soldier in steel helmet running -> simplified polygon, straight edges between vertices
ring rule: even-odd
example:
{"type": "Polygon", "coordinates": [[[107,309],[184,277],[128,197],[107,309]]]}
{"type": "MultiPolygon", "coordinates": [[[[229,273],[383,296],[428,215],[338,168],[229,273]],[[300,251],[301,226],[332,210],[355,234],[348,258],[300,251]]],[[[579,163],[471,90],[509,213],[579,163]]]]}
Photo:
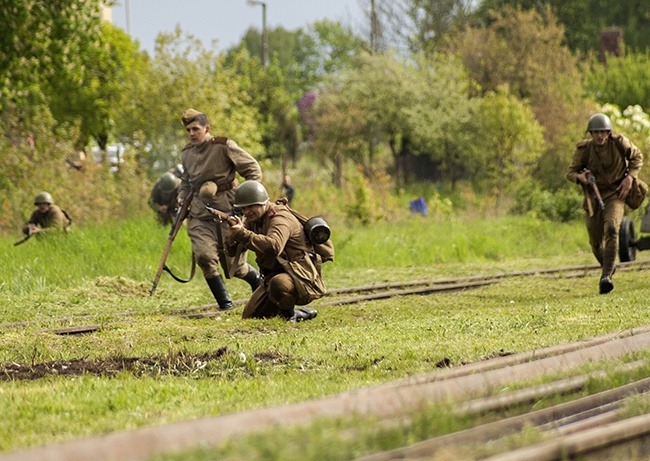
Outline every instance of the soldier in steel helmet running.
{"type": "Polygon", "coordinates": [[[162,175],[154,184],[148,202],[149,206],[156,212],[158,222],[163,225],[173,224],[178,206],[177,200],[181,182],[181,177],[183,170],[182,164],[178,166],[162,175]]]}
{"type": "Polygon", "coordinates": [[[599,293],[604,294],[609,293],[614,287],[612,279],[615,269],[616,256],[618,248],[619,230],[624,213],[625,202],[633,183],[633,178],[637,178],[643,162],[643,156],[640,150],[627,138],[619,134],[612,134],[612,122],[605,114],[595,114],[589,119],[587,129],[592,138],[578,143],[566,175],[567,180],[589,187],[589,174],[594,177],[604,205],[603,209],[593,203],[593,197],[586,196],[582,207],[587,211],[586,226],[592,251],[602,268],[601,277],[599,281],[599,293]]]}
{"type": "MultiPolygon", "coordinates": [[[[196,262],[203,272],[206,281],[221,311],[233,309],[233,303],[219,269],[219,236],[228,233],[228,225],[218,220],[205,209],[206,205],[230,214],[237,184],[237,173],[247,180],[261,180],[262,174],[259,164],[252,156],[230,139],[223,137],[214,137],[210,132],[210,125],[206,114],[193,109],[187,109],[181,118],[190,142],[182,149],[181,158],[184,171],[181,177],[181,182],[177,203],[182,203],[192,189],[196,192],[193,197],[187,223],[187,228],[196,262]]],[[[253,291],[260,285],[261,279],[258,271],[247,263],[247,252],[243,251],[234,257],[227,259],[229,271],[225,276],[239,278],[247,282],[253,291]]]]}
{"type": "Polygon", "coordinates": [[[241,244],[247,249],[255,252],[257,264],[263,277],[263,282],[253,294],[247,303],[242,314],[242,318],[261,318],[280,317],[293,322],[309,320],[317,316],[315,309],[295,306],[309,304],[311,298],[301,298],[296,279],[286,271],[286,262],[296,262],[310,257],[315,270],[311,272],[316,282],[324,286],[320,272],[322,260],[307,240],[303,226],[289,208],[280,202],[270,203],[267,191],[263,185],[257,181],[244,181],[235,192],[234,206],[244,214],[245,222],[238,217],[229,220],[230,234],[228,241],[228,250],[232,255],[241,244]]]}
{"type": "Polygon", "coordinates": [[[71,220],[68,214],[58,206],[54,204],[54,201],[50,193],[44,191],[37,194],[34,200],[34,204],[36,208],[32,213],[29,219],[22,229],[22,232],[27,235],[40,234],[54,230],[59,230],[68,231],[71,223],[71,220]]]}

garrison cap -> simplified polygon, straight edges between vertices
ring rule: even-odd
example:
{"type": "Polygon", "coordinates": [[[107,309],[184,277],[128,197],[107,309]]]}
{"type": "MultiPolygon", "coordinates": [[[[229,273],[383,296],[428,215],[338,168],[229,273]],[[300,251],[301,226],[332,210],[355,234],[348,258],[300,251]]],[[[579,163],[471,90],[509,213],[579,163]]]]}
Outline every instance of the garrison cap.
{"type": "Polygon", "coordinates": [[[184,126],[186,126],[192,122],[198,115],[204,115],[204,114],[194,109],[190,108],[183,112],[181,119],[184,126]]]}

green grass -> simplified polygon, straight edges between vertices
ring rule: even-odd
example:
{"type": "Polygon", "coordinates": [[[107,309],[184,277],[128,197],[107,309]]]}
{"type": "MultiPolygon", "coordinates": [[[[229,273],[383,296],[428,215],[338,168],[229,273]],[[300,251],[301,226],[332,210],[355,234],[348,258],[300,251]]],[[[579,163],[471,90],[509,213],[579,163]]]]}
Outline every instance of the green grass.
{"type": "MultiPolygon", "coordinates": [[[[320,307],[315,321],[293,325],[277,320],[241,320],[241,306],[219,318],[192,320],[169,314],[180,309],[214,302],[200,274],[189,284],[177,284],[165,273],[153,298],[148,294],[169,231],[147,219],[88,227],[50,239],[33,239],[15,248],[11,245],[20,236],[4,236],[0,242],[6,249],[0,256],[0,323],[30,321],[34,324],[0,328],[0,366],[16,363],[28,368],[51,362],[79,360],[99,364],[122,358],[140,358],[137,369],[103,375],[90,372],[73,376],[50,374],[38,380],[0,381],[0,403],[4,417],[0,422],[0,450],[7,451],[91,435],[316,398],[434,370],[440,360],[449,359],[453,365],[479,360],[504,352],[517,352],[603,334],[650,323],[650,312],[645,301],[650,298],[647,275],[640,271],[616,273],[616,290],[607,296],[597,295],[597,276],[575,279],[534,277],[508,279],[499,284],[460,293],[413,296],[335,307],[320,307]],[[55,326],[100,323],[100,332],[67,337],[44,330],[55,326]],[[51,319],[82,315],[89,318],[55,325],[51,319]],[[203,362],[194,359],[222,350],[224,354],[203,362]]],[[[326,283],[332,288],[384,282],[495,273],[561,265],[593,264],[584,230],[580,222],[564,224],[509,217],[484,219],[416,217],[370,227],[334,227],[337,260],[324,266],[326,283]]],[[[190,244],[182,230],[170,256],[170,265],[185,277],[189,272],[190,244]]],[[[250,290],[244,281],[232,280],[227,283],[234,299],[246,299],[250,290]]],[[[424,430],[417,430],[387,439],[417,439],[424,430]]],[[[292,459],[273,454],[273,442],[259,459],[292,459]]],[[[356,427],[358,422],[342,421],[337,425],[356,427]]],[[[438,421],[435,425],[457,425],[463,423],[438,421]]],[[[334,453],[326,459],[347,459],[334,453]]],[[[381,439],[374,446],[390,445],[381,439]]]]}

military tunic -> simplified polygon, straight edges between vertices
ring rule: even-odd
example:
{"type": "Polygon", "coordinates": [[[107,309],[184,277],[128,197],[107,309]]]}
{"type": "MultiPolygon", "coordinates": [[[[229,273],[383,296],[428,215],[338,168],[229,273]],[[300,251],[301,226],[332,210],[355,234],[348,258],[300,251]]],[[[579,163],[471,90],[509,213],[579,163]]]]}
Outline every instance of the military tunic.
{"type": "MultiPolygon", "coordinates": [[[[261,169],[257,161],[234,141],[223,137],[212,137],[199,145],[188,143],[182,151],[181,158],[184,171],[178,197],[184,199],[192,187],[196,192],[192,201],[187,226],[193,249],[194,256],[206,279],[218,276],[219,272],[217,244],[218,237],[216,226],[220,226],[224,236],[228,234],[230,228],[224,223],[219,223],[205,208],[206,204],[226,213],[231,213],[237,173],[247,180],[261,180],[262,176],[261,169]],[[213,181],[219,188],[213,199],[206,200],[199,197],[198,192],[200,188],[207,181],[213,181]]],[[[232,267],[232,276],[243,278],[248,272],[248,265],[246,261],[246,251],[229,260],[229,267],[232,267]]]]}
{"type": "Polygon", "coordinates": [[[640,150],[628,139],[621,135],[611,134],[603,146],[598,146],[591,140],[586,140],[578,143],[566,175],[568,181],[577,182],[577,177],[583,169],[588,168],[595,177],[598,188],[605,206],[603,211],[596,204],[593,197],[584,196],[583,209],[588,210],[587,200],[591,200],[592,217],[587,213],[586,222],[591,248],[594,255],[603,267],[603,274],[610,276],[614,269],[616,253],[618,248],[618,237],[619,229],[624,213],[625,202],[619,199],[616,190],[626,175],[637,178],[643,162],[643,156],[640,150]],[[620,142],[623,152],[617,147],[620,142]]]}
{"type": "Polygon", "coordinates": [[[38,208],[33,211],[27,223],[22,229],[25,234],[29,233],[29,224],[33,224],[42,229],[50,228],[60,230],[66,230],[71,223],[68,218],[60,207],[54,204],[51,204],[48,210],[43,214],[38,208]]]}
{"type": "Polygon", "coordinates": [[[302,225],[286,206],[277,204],[270,204],[268,210],[256,221],[252,223],[246,222],[244,228],[240,231],[231,235],[229,239],[229,252],[233,253],[236,245],[241,244],[247,249],[255,252],[257,265],[264,278],[264,282],[252,295],[244,309],[242,318],[267,318],[281,315],[281,311],[290,311],[296,304],[297,294],[293,280],[276,258],[280,256],[289,261],[294,261],[309,256],[304,253],[308,245],[302,225]]]}

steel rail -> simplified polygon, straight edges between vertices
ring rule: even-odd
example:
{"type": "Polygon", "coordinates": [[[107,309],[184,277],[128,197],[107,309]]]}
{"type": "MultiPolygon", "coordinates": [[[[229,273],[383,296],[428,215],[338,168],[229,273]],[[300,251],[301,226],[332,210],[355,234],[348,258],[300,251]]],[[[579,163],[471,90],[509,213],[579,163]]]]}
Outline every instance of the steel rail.
{"type": "MultiPolygon", "coordinates": [[[[280,426],[309,424],[324,418],[356,417],[373,416],[379,418],[388,418],[402,416],[437,402],[457,402],[483,395],[490,389],[553,373],[564,372],[594,361],[610,360],[636,352],[650,349],[650,332],[635,334],[625,334],[621,337],[611,338],[605,343],[595,344],[565,353],[532,361],[453,378],[435,380],[417,384],[360,389],[354,392],[286,405],[246,411],[238,413],[179,422],[158,426],[120,432],[0,455],[0,461],[71,461],[92,459],[96,461],[112,460],[131,461],[145,460],[156,454],[181,450],[200,445],[218,445],[230,438],[280,426]]],[[[633,385],[646,388],[650,383],[648,379],[633,385]]],[[[628,385],[626,392],[633,387],[628,385]]],[[[624,392],[620,389],[613,392],[624,392]]]]}
{"type": "MultiPolygon", "coordinates": [[[[342,288],[329,290],[324,299],[347,293],[361,293],[371,291],[381,291],[373,294],[328,301],[317,301],[313,303],[314,307],[324,307],[346,305],[367,301],[386,299],[399,296],[420,295],[441,292],[461,291],[480,287],[496,283],[505,278],[526,277],[567,273],[572,277],[583,277],[591,272],[601,270],[599,265],[578,265],[551,268],[547,268],[454,278],[447,278],[402,282],[398,282],[342,288]],[[392,288],[407,287],[417,287],[421,288],[387,291],[392,288]]],[[[16,328],[47,323],[68,323],[80,320],[96,320],[98,316],[88,315],[83,315],[33,321],[25,321],[5,323],[0,324],[0,329],[16,328]]],[[[205,305],[170,311],[162,314],[193,318],[213,317],[221,314],[210,310],[217,306],[216,302],[205,305]]],[[[618,270],[623,271],[650,269],[650,260],[621,263],[618,266],[618,270]]],[[[124,317],[141,315],[143,312],[131,311],[108,314],[102,314],[102,317],[124,317]]],[[[240,305],[245,304],[247,300],[235,300],[234,305],[240,305]]]]}

